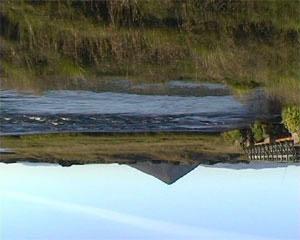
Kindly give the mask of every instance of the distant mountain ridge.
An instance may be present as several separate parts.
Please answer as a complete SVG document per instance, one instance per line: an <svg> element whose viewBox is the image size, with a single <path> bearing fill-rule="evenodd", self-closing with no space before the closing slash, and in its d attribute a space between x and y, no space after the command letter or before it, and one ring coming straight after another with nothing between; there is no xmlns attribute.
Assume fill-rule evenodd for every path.
<svg viewBox="0 0 300 240"><path fill-rule="evenodd" d="M170 185L176 182L176 181L196 168L200 163L196 162L192 164L174 164L165 162L159 163L154 163L150 161L145 161L141 162L138 162L134 164L130 164L128 165L143 172L149 175L151 175L169 185Z"/></svg>

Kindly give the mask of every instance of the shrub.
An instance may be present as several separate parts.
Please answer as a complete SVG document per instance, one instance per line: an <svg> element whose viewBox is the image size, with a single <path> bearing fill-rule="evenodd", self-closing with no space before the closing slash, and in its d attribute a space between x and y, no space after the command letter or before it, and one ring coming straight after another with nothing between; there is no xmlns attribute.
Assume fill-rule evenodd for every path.
<svg viewBox="0 0 300 240"><path fill-rule="evenodd" d="M282 113L282 119L285 126L291 133L300 133L300 107L298 106L289 106L284 109Z"/></svg>
<svg viewBox="0 0 300 240"><path fill-rule="evenodd" d="M232 130L230 131L224 132L222 135L222 136L226 142L227 141L233 143L237 142L241 142L242 138L242 134L241 134L240 130Z"/></svg>
<svg viewBox="0 0 300 240"><path fill-rule="evenodd" d="M259 121L254 121L256 122L252 125L251 129L255 142L259 142L262 141L268 136L267 125L264 124Z"/></svg>

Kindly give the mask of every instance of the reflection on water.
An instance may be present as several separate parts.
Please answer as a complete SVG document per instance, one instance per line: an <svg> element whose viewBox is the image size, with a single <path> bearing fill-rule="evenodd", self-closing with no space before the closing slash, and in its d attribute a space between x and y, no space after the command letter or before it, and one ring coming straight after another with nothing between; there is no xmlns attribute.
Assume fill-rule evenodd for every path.
<svg viewBox="0 0 300 240"><path fill-rule="evenodd" d="M75 166L68 168L47 165L38 167L20 164L0 165L0 185L1 201L0 210L1 214L0 235L2 240L28 239L65 239L219 239L299 239L299 173L299 167L293 166L256 170L252 169L234 170L227 168L215 168L199 166L182 178L171 185L166 184L129 166L116 164ZM142 169L148 172L164 173L146 165ZM175 171L168 169L168 173L172 172L174 178L180 175Z"/></svg>

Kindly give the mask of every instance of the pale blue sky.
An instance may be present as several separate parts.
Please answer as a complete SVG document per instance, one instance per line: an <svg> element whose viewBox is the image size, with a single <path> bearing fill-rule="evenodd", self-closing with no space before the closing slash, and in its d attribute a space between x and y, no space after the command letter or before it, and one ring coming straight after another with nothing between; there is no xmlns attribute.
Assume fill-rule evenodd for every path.
<svg viewBox="0 0 300 240"><path fill-rule="evenodd" d="M292 166L287 167L255 170L251 169L237 170L218 168L212 168L200 166L176 182L172 185L168 185L155 178L128 166L115 164L75 166L65 168L53 165L42 165L20 164L0 165L0 240L23 239L162 239L299 239L300 235L300 167Z"/></svg>

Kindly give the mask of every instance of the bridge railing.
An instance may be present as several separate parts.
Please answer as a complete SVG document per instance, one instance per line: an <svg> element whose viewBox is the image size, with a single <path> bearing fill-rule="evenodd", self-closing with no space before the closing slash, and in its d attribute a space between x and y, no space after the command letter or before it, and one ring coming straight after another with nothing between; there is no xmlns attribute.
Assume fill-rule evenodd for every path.
<svg viewBox="0 0 300 240"><path fill-rule="evenodd" d="M275 161L276 162L298 162L299 160L299 155L293 141L281 141L283 142L279 142L267 144L254 145L254 146L244 148L244 150L249 160Z"/></svg>

